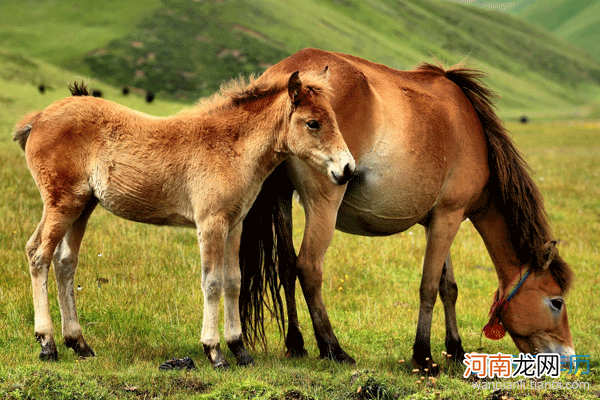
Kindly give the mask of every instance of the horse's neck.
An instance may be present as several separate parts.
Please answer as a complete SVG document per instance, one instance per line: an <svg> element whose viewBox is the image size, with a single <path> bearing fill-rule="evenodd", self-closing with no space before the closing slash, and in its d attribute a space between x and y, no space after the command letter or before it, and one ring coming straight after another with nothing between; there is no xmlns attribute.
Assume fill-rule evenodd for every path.
<svg viewBox="0 0 600 400"><path fill-rule="evenodd" d="M510 284L512 280L521 270L528 266L520 261L510 239L510 234L505 218L495 205L492 200L486 208L485 212L478 215L471 220L481 236L489 253L495 268L499 282L499 286L502 291Z"/></svg>

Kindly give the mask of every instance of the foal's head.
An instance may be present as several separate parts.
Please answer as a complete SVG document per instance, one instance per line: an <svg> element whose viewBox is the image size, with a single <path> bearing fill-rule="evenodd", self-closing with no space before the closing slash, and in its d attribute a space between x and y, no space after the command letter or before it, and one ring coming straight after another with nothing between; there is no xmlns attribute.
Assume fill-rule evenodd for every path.
<svg viewBox="0 0 600 400"><path fill-rule="evenodd" d="M290 119L288 127L284 133L283 144L291 154L298 156L314 168L322 172L334 183L341 185L349 181L355 171L355 161L348 148L340 132L330 101L331 96L327 81L327 68L319 75L308 75L301 80L298 72L293 73L288 80L288 92L291 109Z"/></svg>
<svg viewBox="0 0 600 400"><path fill-rule="evenodd" d="M569 328L566 305L564 297L571 283L572 277L572 271L558 254L554 242L547 243L544 264L534 268L510 301L506 305L505 311L501 317L502 323L513 339L519 350L524 353L557 353L567 357L575 354L573 342Z"/></svg>

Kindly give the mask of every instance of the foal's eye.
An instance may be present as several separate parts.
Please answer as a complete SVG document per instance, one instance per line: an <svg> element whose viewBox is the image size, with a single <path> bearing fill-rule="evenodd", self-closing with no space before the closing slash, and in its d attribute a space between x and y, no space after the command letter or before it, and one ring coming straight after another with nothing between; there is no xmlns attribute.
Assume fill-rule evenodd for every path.
<svg viewBox="0 0 600 400"><path fill-rule="evenodd" d="M320 128L321 126L319 122L315 120L309 120L306 124L310 130L316 130Z"/></svg>
<svg viewBox="0 0 600 400"><path fill-rule="evenodd" d="M550 305L552 309L556 311L560 311L564 303L564 301L562 298L558 297L550 300Z"/></svg>

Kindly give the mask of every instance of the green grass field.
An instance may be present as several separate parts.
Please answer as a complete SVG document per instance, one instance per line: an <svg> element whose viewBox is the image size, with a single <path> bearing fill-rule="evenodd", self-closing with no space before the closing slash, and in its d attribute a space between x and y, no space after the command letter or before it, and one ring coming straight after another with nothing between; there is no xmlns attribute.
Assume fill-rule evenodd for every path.
<svg viewBox="0 0 600 400"><path fill-rule="evenodd" d="M390 3L378 0L359 2L298 0L287 5L275 0L194 3L208 7L191 10L196 18L221 4L227 10L194 36L200 43L211 43L211 52L225 51L222 58L211 56L216 65L198 67L197 76L183 75L194 81L207 71L229 63L235 67L221 75L208 71L210 86L201 86L198 93L210 92L222 79L251 71L251 67L309 45L357 54L406 69L434 54L451 64L467 56L469 63L490 73L489 85L501 94L499 114L510 121L526 113L534 122L527 125L508 124L541 189L562 255L576 271L576 284L567 298L571 329L577 353L591 356L591 375L562 375L560 383L590 382L589 390L519 390L504 392L476 389L462 378L462 368L443 361L444 321L440 304L435 310L432 339L433 353L445 370L436 380L421 380L409 364L416 326L421 265L425 242L421 227L387 238L366 238L336 233L326 259L324 297L341 345L359 362L353 367L316 359L318 353L304 299L298 294L301 321L309 353L308 359L287 359L274 321L268 326L269 349L252 351L255 366L214 372L200 349L202 307L199 252L194 231L141 225L121 220L98 208L92 217L83 244L76 281L78 308L84 334L98 357L79 360L61 344L60 319L54 282L50 283L51 309L61 358L56 364L38 361L39 346L34 338L31 286L24 246L40 219L42 204L20 148L10 139L13 126L27 111L43 108L68 94L67 85L79 76L104 93L104 97L152 115L170 115L189 105L168 101L161 95L151 104L144 102L142 89L125 96L91 70L90 58L112 54L111 68L132 49L143 50L158 36L175 62L165 64L164 76L176 74L177 62L199 50L186 50L163 22L183 23L188 1L90 2L84 7L74 0L55 2L31 1L0 3L0 332L0 399L149 399L153 398L350 399L387 398L426 399L560 399L592 399L600 397L600 352L598 337L600 314L594 304L600 284L598 238L600 234L600 111L597 62L584 61L578 53L534 27L484 11L479 12L438 0ZM467 351L517 353L509 337L497 342L480 339L497 282L483 243L469 222L464 223L451 249L460 293L457 307L459 328ZM157 366L171 357L193 357L199 370L188 372L160 372ZM294 208L296 244L302 236L302 209ZM152 68L148 52L133 61ZM240 57L236 46L258 56L257 60ZM517 48L530 37L534 37L530 52ZM48 88L42 96L36 88L41 82Z"/></svg>
<svg viewBox="0 0 600 400"><path fill-rule="evenodd" d="M41 202L20 149L11 140L12 125L27 108L40 108L52 98L21 86L25 100L3 103L0 118L0 321L0 397L12 399L29 398L239 398L292 399L379 398L455 399L501 398L498 391L475 389L461 378L462 368L443 362L444 313L438 304L433 325L433 351L445 372L435 380L418 383L420 376L413 373L409 361L416 323L421 262L424 249L423 229L418 227L388 238L365 238L336 233L327 257L324 285L325 299L337 334L344 348L359 361L356 366L344 366L316 359L318 353L303 300L299 294L300 316L310 356L300 360L284 359L282 341L273 322L269 327L269 352L259 349L251 353L257 361L251 369L234 367L228 372L213 371L204 357L199 341L202 312L199 251L193 230L147 226L124 221L100 209L92 216L83 245L76 281L79 314L87 340L98 357L80 361L61 344L59 363L41 363L37 358L39 348L33 336L33 311L29 273L23 248L41 216ZM596 239L600 233L600 144L600 124L592 121L570 122L510 125L517 142L536 174L563 257L571 263L577 275L576 285L567 299L571 328L578 354L591 355L591 375L563 376L560 382L591 382L592 388L583 390L519 390L503 393L519 399L595 399L600 391L598 332L600 316L593 302L600 282L597 271L600 260ZM480 338L497 280L483 244L469 222L465 222L451 250L460 291L457 313L464 344L468 351L517 353L509 337L497 343ZM172 357L192 356L199 370L188 372L159 372L158 365ZM167 103L147 105L134 96L118 100L163 116L182 106ZM50 286L51 310L60 344L60 319L53 281ZM302 211L296 206L295 241L301 240ZM62 98L59 86L50 95ZM106 88L109 94L118 98L117 90Z"/></svg>

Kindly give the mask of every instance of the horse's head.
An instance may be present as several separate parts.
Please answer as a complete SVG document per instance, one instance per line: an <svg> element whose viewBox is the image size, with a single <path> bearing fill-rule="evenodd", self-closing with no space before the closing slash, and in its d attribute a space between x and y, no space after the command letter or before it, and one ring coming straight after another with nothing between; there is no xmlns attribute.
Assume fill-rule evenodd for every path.
<svg viewBox="0 0 600 400"><path fill-rule="evenodd" d="M554 241L546 244L546 259L541 267L532 271L505 306L500 318L502 323L513 339L518 349L524 353L558 353L562 356L568 357L575 354L573 342L568 323L567 309L564 297L572 279L572 273L569 266L558 256Z"/></svg>
<svg viewBox="0 0 600 400"><path fill-rule="evenodd" d="M330 101L330 96L327 84L327 68L319 75L309 76L304 83L300 78L298 72L294 72L288 79L288 93L291 103L291 110L289 127L285 139L285 145L290 153L297 156L327 176L332 182L341 185L349 181L355 171L355 161L348 148L339 129Z"/></svg>

